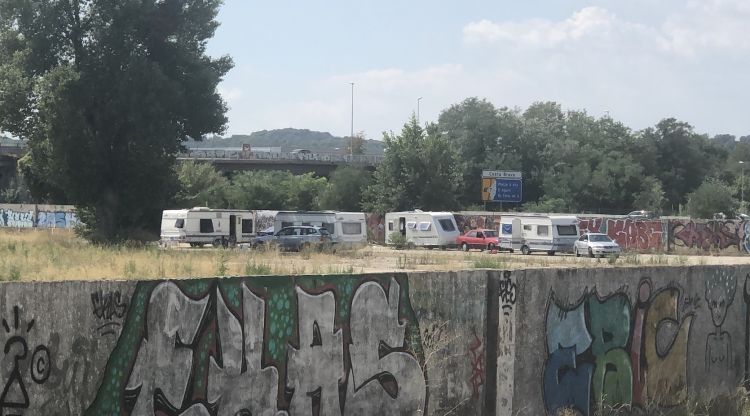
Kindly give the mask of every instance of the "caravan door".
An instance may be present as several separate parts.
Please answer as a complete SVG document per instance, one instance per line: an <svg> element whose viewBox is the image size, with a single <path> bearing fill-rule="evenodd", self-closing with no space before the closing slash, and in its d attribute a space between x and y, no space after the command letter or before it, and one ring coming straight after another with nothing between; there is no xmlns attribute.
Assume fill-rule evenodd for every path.
<svg viewBox="0 0 750 416"><path fill-rule="evenodd" d="M513 250L520 250L523 245L524 245L523 230L522 222L520 218L514 218L512 221L512 231L511 246Z"/></svg>

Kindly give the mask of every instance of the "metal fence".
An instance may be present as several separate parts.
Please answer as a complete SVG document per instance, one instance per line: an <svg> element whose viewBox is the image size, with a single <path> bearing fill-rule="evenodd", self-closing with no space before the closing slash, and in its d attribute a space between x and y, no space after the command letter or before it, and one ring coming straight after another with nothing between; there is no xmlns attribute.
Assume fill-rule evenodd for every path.
<svg viewBox="0 0 750 416"><path fill-rule="evenodd" d="M376 165L382 162L384 156L380 155L346 155L334 153L306 153L284 152L277 153L265 152L258 152L235 150L209 149L190 149L189 151L180 153L177 158L184 159L234 160L297 161L326 162L348 164L371 165Z"/></svg>

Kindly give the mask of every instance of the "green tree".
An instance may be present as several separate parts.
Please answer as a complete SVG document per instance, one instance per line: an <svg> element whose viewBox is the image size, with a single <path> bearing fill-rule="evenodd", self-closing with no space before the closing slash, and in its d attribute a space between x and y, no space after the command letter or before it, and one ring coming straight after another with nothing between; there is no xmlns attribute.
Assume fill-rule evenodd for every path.
<svg viewBox="0 0 750 416"><path fill-rule="evenodd" d="M323 177L318 178L311 173L300 175L290 175L282 185L282 187L285 197L284 209L293 210L314 210L318 209L318 198L325 191L327 184L327 179Z"/></svg>
<svg viewBox="0 0 750 416"><path fill-rule="evenodd" d="M230 205L239 209L266 210L280 210L291 209L286 205L287 193L287 184L291 179L293 175L289 172L283 171L248 171L234 175L229 192L229 199Z"/></svg>
<svg viewBox="0 0 750 416"><path fill-rule="evenodd" d="M447 137L440 133L438 125L428 125L425 131L420 125L413 114L410 119L403 127L400 135L384 134L385 149L384 160L378 167L374 175L373 184L368 187L364 208L373 212L382 213L393 211L417 209L430 210L452 210L458 207L457 191L460 185L460 177L457 158L451 147Z"/></svg>
<svg viewBox="0 0 750 416"><path fill-rule="evenodd" d="M114 242L142 235L142 229L158 230L159 213L178 189L174 165L181 142L188 137L199 138L210 132L221 132L226 122L225 105L217 91L217 85L231 66L230 58L212 59L205 54L207 40L213 36L220 0L151 1L107 0L33 1L0 1L0 130L28 141L29 153L18 163L35 197L76 204L85 227L84 235L94 241Z"/></svg>
<svg viewBox="0 0 750 416"><path fill-rule="evenodd" d="M230 184L228 179L223 176L209 163L202 163L191 161L186 161L178 164L177 169L177 175L180 187L175 199L177 206L182 207L207 206L213 208L228 208L228 195Z"/></svg>
<svg viewBox="0 0 750 416"><path fill-rule="evenodd" d="M643 179L642 190L636 194L635 199L633 204L633 208L657 212L661 212L665 202L664 192L660 182L655 177L647 177Z"/></svg>
<svg viewBox="0 0 750 416"><path fill-rule="evenodd" d="M459 202L463 205L469 205L479 202L481 193L481 174L483 169L504 168L496 165L498 139L501 135L501 126L497 111L493 105L486 100L472 97L450 107L442 112L439 117L437 129L445 135L450 142L458 158L458 166L461 173L461 180Z"/></svg>
<svg viewBox="0 0 750 416"><path fill-rule="evenodd" d="M22 204L35 202L32 197L29 189L22 175L18 174L16 177L11 178L6 188L0 191L0 202L3 203Z"/></svg>
<svg viewBox="0 0 750 416"><path fill-rule="evenodd" d="M331 175L326 188L320 196L318 202L319 208L323 209L356 212L362 210L362 200L367 187L370 183L372 176L368 171L354 167L346 166L337 168Z"/></svg>
<svg viewBox="0 0 750 416"><path fill-rule="evenodd" d="M738 206L738 202L733 196L734 191L730 186L714 178L707 178L695 191L687 195L687 210L690 216L694 218L712 218L715 213L723 213L730 217L734 216L735 211Z"/></svg>
<svg viewBox="0 0 750 416"><path fill-rule="evenodd" d="M365 143L366 137L363 131L359 131L354 137L347 138L346 154L359 155L364 154L365 148Z"/></svg>

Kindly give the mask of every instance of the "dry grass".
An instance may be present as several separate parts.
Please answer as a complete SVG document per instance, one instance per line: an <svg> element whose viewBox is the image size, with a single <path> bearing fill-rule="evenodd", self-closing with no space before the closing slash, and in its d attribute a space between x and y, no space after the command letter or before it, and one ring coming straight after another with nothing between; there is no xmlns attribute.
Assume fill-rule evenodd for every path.
<svg viewBox="0 0 750 416"><path fill-rule="evenodd" d="M277 251L194 249L187 248L161 249L156 246L137 247L119 246L105 247L91 245L65 230L22 230L0 229L0 280L50 280L184 278L223 275L259 275L342 274L382 272L456 270L479 268L514 269L548 267L600 267L750 263L750 257L720 257L673 255L644 255L626 254L616 260L606 259L575 258L569 255L548 256L541 254L526 256L518 254L429 250L395 250L384 247L369 247L358 250L339 251L335 254L314 252L284 253Z"/></svg>

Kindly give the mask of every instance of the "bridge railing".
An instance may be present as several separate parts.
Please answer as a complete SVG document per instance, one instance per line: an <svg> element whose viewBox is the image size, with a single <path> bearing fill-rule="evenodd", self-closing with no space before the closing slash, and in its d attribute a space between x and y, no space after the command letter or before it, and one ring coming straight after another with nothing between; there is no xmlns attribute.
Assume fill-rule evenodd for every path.
<svg viewBox="0 0 750 416"><path fill-rule="evenodd" d="M345 155L333 153L305 153L283 152L258 152L235 150L209 149L190 149L177 155L179 159L236 160L303 161L324 162L368 165L375 165L383 161L384 156L380 155Z"/></svg>

